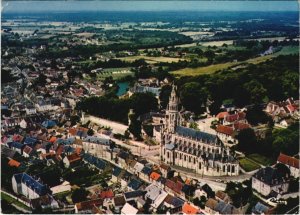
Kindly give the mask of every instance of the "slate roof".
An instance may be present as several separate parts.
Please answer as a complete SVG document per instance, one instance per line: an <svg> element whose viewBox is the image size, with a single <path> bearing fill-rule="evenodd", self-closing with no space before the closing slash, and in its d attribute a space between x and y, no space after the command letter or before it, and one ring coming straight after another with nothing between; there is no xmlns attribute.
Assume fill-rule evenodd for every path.
<svg viewBox="0 0 300 215"><path fill-rule="evenodd" d="M258 171L255 173L253 177L271 186L282 183L283 182L286 180L286 176L275 168L269 167L265 167L267 168L262 168Z"/></svg>
<svg viewBox="0 0 300 215"><path fill-rule="evenodd" d="M127 152L121 151L118 155L119 158L126 159L130 156L129 155Z"/></svg>
<svg viewBox="0 0 300 215"><path fill-rule="evenodd" d="M200 140L202 140L210 143L212 142L216 142L218 138L217 137L216 135L215 135L200 131L190 128L183 127L181 126L177 126L175 131L178 135L195 139Z"/></svg>
<svg viewBox="0 0 300 215"><path fill-rule="evenodd" d="M27 144L32 145L37 142L37 139L29 137L26 137L24 141L24 144Z"/></svg>
<svg viewBox="0 0 300 215"><path fill-rule="evenodd" d="M165 148L169 150L173 150L175 147L175 145L173 144L165 144Z"/></svg>
<svg viewBox="0 0 300 215"><path fill-rule="evenodd" d="M153 170L149 167L145 166L142 170L141 172L146 175L150 175L152 171Z"/></svg>
<svg viewBox="0 0 300 215"><path fill-rule="evenodd" d="M51 128L55 126L56 126L56 122L55 122L51 120L47 120L43 122L42 125L43 127L47 128Z"/></svg>
<svg viewBox="0 0 300 215"><path fill-rule="evenodd" d="M140 180L136 179L131 179L129 183L128 182L128 187L132 188L134 190L138 190L139 188L142 184L142 182Z"/></svg>
<svg viewBox="0 0 300 215"><path fill-rule="evenodd" d="M32 177L25 173L18 173L20 174L16 174L13 176L18 184L22 183L29 187L33 190L40 196L45 195L52 192L50 190L46 185L44 185L37 181L32 178Z"/></svg>
<svg viewBox="0 0 300 215"><path fill-rule="evenodd" d="M110 141L110 140L106 138L102 138L94 136L88 136L84 138L83 141L86 142L96 143L109 145Z"/></svg>
<svg viewBox="0 0 300 215"><path fill-rule="evenodd" d="M94 155L88 154L90 153L86 153L83 155L83 159L87 162L93 165L99 169L103 170L103 168L104 170L106 166L106 162L103 160L93 156Z"/></svg>
<svg viewBox="0 0 300 215"><path fill-rule="evenodd" d="M121 174L122 170L122 169L118 167L114 167L114 169L112 175L116 176L117 177Z"/></svg>
<svg viewBox="0 0 300 215"><path fill-rule="evenodd" d="M14 148L21 149L23 146L24 145L18 142L9 142L8 145L10 148Z"/></svg>
<svg viewBox="0 0 300 215"><path fill-rule="evenodd" d="M266 214L266 213L270 208L259 202L252 208L252 213L257 214L264 214L262 213Z"/></svg>
<svg viewBox="0 0 300 215"><path fill-rule="evenodd" d="M133 191L124 193L125 198L127 199L134 198L138 197L143 196L146 194L146 191L138 190Z"/></svg>

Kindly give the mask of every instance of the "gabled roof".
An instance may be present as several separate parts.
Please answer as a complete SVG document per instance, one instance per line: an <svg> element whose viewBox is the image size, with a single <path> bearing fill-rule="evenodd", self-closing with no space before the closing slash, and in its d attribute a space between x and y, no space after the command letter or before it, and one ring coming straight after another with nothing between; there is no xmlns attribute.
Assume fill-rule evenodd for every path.
<svg viewBox="0 0 300 215"><path fill-rule="evenodd" d="M211 142L216 142L217 140L217 136L215 135L200 131L190 128L179 126L177 126L175 131L178 135L195 139L200 140L202 140L210 143Z"/></svg>
<svg viewBox="0 0 300 215"><path fill-rule="evenodd" d="M79 211L82 210L90 210L95 206L101 206L103 204L103 200L99 198L99 199L90 200L82 202L76 203L76 206Z"/></svg>
<svg viewBox="0 0 300 215"><path fill-rule="evenodd" d="M138 210L139 209L137 209L129 204L130 203L126 203L122 209L121 212L121 214L128 215L132 215L137 214Z"/></svg>
<svg viewBox="0 0 300 215"><path fill-rule="evenodd" d="M260 202L256 202L258 203L252 208L252 213L257 214L266 214L270 209L270 208Z"/></svg>
<svg viewBox="0 0 300 215"><path fill-rule="evenodd" d="M136 191L125 192L124 195L126 199L135 198L142 196L144 196L146 193L146 191L138 190L134 190Z"/></svg>
<svg viewBox="0 0 300 215"><path fill-rule="evenodd" d="M14 167L18 167L22 164L21 163L13 159L10 159L8 163L9 166Z"/></svg>
<svg viewBox="0 0 300 215"><path fill-rule="evenodd" d="M99 158L95 157L92 155L88 153L86 153L83 155L83 159L87 162L93 165L99 169L103 169L101 170L105 169L107 163L105 163L107 162Z"/></svg>
<svg viewBox="0 0 300 215"><path fill-rule="evenodd" d="M182 189L183 185L184 184L179 181L177 181L175 182L169 179L168 180L167 178L166 183L165 185L170 189L177 193L180 193Z"/></svg>
<svg viewBox="0 0 300 215"><path fill-rule="evenodd" d="M193 214L197 214L199 210L197 207L190 204L186 202L185 202L182 208L182 212L186 214L191 214L191 215Z"/></svg>
<svg viewBox="0 0 300 215"><path fill-rule="evenodd" d="M228 115L230 114L227 112L221 112L219 113L218 113L216 117L219 119L223 119Z"/></svg>
<svg viewBox="0 0 300 215"><path fill-rule="evenodd" d="M14 148L21 149L24 145L18 142L9 142L8 145L10 148Z"/></svg>
<svg viewBox="0 0 300 215"><path fill-rule="evenodd" d="M69 155L68 154L67 159L68 159L70 163L80 160L81 160L81 157L76 153L73 154Z"/></svg>
<svg viewBox="0 0 300 215"><path fill-rule="evenodd" d="M264 168L262 168L257 171L253 176L255 178L271 186L282 183L283 182L286 180L286 175L285 175L276 168L268 167Z"/></svg>
<svg viewBox="0 0 300 215"><path fill-rule="evenodd" d="M13 176L18 184L22 183L29 187L36 192L39 196L46 195L46 194L51 192L49 188L47 188L47 186L42 184L39 182L33 179L32 177L25 173L18 173L20 174L16 174Z"/></svg>
<svg viewBox="0 0 300 215"><path fill-rule="evenodd" d="M23 150L23 152L24 152L29 155L33 150L32 148L27 145L26 145Z"/></svg>
<svg viewBox="0 0 300 215"><path fill-rule="evenodd" d="M141 172L146 175L150 175L152 171L153 170L149 167L145 166L144 167Z"/></svg>
<svg viewBox="0 0 300 215"><path fill-rule="evenodd" d="M112 198L114 197L114 194L112 190L110 188L109 190L105 190L101 191L100 195L99 196L101 199Z"/></svg>
<svg viewBox="0 0 300 215"><path fill-rule="evenodd" d="M152 172L150 175L150 178L153 180L157 181L161 176L160 174L156 172Z"/></svg>
<svg viewBox="0 0 300 215"><path fill-rule="evenodd" d="M115 196L113 202L114 200L114 205L117 206L123 206L126 202L126 201L123 195L119 196Z"/></svg>
<svg viewBox="0 0 300 215"><path fill-rule="evenodd" d="M140 180L136 179L132 178L134 179L131 179L127 186L133 189L134 190L138 190L139 188L142 184L142 182Z"/></svg>
<svg viewBox="0 0 300 215"><path fill-rule="evenodd" d="M284 164L288 166L291 166L295 168L299 169L299 164L300 160L290 156L286 155L282 153L281 152L277 160L277 161Z"/></svg>
<svg viewBox="0 0 300 215"><path fill-rule="evenodd" d="M138 162L137 161L134 167L134 168L137 172L141 172L144 167L144 165Z"/></svg>
<svg viewBox="0 0 300 215"><path fill-rule="evenodd" d="M237 122L235 123L234 124L234 128L237 130L241 130L245 129L250 128L250 125L246 123Z"/></svg>
<svg viewBox="0 0 300 215"><path fill-rule="evenodd" d="M116 166L116 168L115 166L112 174L113 175L117 177L121 174L122 170L122 169Z"/></svg>
<svg viewBox="0 0 300 215"><path fill-rule="evenodd" d="M27 144L32 145L37 142L37 139L29 137L26 137L24 141L24 144Z"/></svg>
<svg viewBox="0 0 300 215"><path fill-rule="evenodd" d="M216 129L217 132L228 135L232 136L234 131L232 127L228 126L220 125L218 125Z"/></svg>

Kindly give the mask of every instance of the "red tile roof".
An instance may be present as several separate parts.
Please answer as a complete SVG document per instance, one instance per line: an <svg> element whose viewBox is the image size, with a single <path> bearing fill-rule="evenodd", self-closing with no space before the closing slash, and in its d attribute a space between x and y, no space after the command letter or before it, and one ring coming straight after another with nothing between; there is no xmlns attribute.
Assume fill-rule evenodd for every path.
<svg viewBox="0 0 300 215"><path fill-rule="evenodd" d="M297 159L293 157L286 155L282 153L281 152L277 160L279 162L285 164L289 166L295 167L295 168L299 169L299 159Z"/></svg>
<svg viewBox="0 0 300 215"><path fill-rule="evenodd" d="M245 119L246 114L244 112L240 112L238 113L226 116L225 119L225 120L229 122L233 122L239 120Z"/></svg>
<svg viewBox="0 0 300 215"><path fill-rule="evenodd" d="M10 161L9 159L8 165L12 167L18 167L22 164L21 163L15 160L11 159Z"/></svg>
<svg viewBox="0 0 300 215"><path fill-rule="evenodd" d="M107 198L112 199L114 196L114 194L112 190L103 191L105 190L101 191L100 195L98 196L102 199L106 199Z"/></svg>
<svg viewBox="0 0 300 215"><path fill-rule="evenodd" d="M150 178L153 180L157 181L161 176L160 174L156 172L152 172L150 175Z"/></svg>
<svg viewBox="0 0 300 215"><path fill-rule="evenodd" d="M227 112L221 112L219 113L218 113L216 117L219 119L223 119L228 115L230 114Z"/></svg>
<svg viewBox="0 0 300 215"><path fill-rule="evenodd" d="M54 136L52 136L49 141L49 142L54 143L55 142L57 138Z"/></svg>
<svg viewBox="0 0 300 215"><path fill-rule="evenodd" d="M76 203L76 206L78 210L86 210L91 209L95 206L101 206L103 204L103 200L99 198L100 199L91 200L78 203Z"/></svg>
<svg viewBox="0 0 300 215"><path fill-rule="evenodd" d="M194 214L197 214L199 210L198 208L186 202L185 202L182 208L182 212L186 214L192 214L190 215Z"/></svg>
<svg viewBox="0 0 300 215"><path fill-rule="evenodd" d="M70 163L80 160L81 160L81 158L77 153L73 153L73 154L67 156L67 160L68 159Z"/></svg>
<svg viewBox="0 0 300 215"><path fill-rule="evenodd" d="M170 189L177 193L180 193L182 189L183 185L184 184L179 181L175 182L169 179L167 179L165 186L166 186Z"/></svg>
<svg viewBox="0 0 300 215"><path fill-rule="evenodd" d="M31 153L33 149L30 147L26 145L23 150L23 152L28 153L26 154L30 154Z"/></svg>
<svg viewBox="0 0 300 215"><path fill-rule="evenodd" d="M77 129L73 128L70 128L69 131L70 134L74 136L77 134Z"/></svg>
<svg viewBox="0 0 300 215"><path fill-rule="evenodd" d="M237 122L235 123L234 124L234 128L237 130L241 130L245 129L250 128L250 125L246 123Z"/></svg>
<svg viewBox="0 0 300 215"><path fill-rule="evenodd" d="M230 135L230 136L232 135L234 131L232 127L221 125L219 125L216 129L216 131L223 134Z"/></svg>

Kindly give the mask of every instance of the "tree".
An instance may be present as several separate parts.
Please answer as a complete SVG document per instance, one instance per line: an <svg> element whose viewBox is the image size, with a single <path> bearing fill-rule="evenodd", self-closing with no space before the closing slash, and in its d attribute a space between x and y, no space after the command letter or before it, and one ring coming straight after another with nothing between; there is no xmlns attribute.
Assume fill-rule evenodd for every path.
<svg viewBox="0 0 300 215"><path fill-rule="evenodd" d="M94 134L94 130L90 128L87 132L87 133L89 136L93 136Z"/></svg>
<svg viewBox="0 0 300 215"><path fill-rule="evenodd" d="M130 97L131 107L134 111L137 117L143 114L148 113L151 111L157 111L158 107L158 103L156 98L155 98L154 94L150 93L135 93Z"/></svg>
<svg viewBox="0 0 300 215"><path fill-rule="evenodd" d="M166 108L169 101L169 98L172 90L172 86L170 85L164 85L161 89L159 97L160 101L160 105L162 109L165 109Z"/></svg>
<svg viewBox="0 0 300 215"><path fill-rule="evenodd" d="M269 123L271 125L273 122L272 118L265 113L262 109L262 108L257 105L256 105L253 107L248 109L246 114L246 118L249 123L253 125L258 125L256 124L262 123L264 124Z"/></svg>
<svg viewBox="0 0 300 215"><path fill-rule="evenodd" d="M204 110L204 106L206 102L208 95L208 93L205 88L202 87L199 83L195 82L191 82L184 84L181 89L181 93L180 96L182 104L186 109L198 114L202 113Z"/></svg>
<svg viewBox="0 0 300 215"><path fill-rule="evenodd" d="M75 190L74 190L71 196L73 203L76 203L81 202L85 200L86 200L87 194L88 196L88 191L84 190L86 189L80 188Z"/></svg>
<svg viewBox="0 0 300 215"><path fill-rule="evenodd" d="M141 139L141 123L138 119L137 121L137 117L135 113L134 113L130 115L129 116L130 120L130 124L128 128L129 130L133 135L136 139Z"/></svg>
<svg viewBox="0 0 300 215"><path fill-rule="evenodd" d="M266 90L261 83L256 80L251 80L251 81L244 84L243 87L246 91L247 94L246 95L248 94L250 99L250 102L256 104L260 104L266 96L267 91Z"/></svg>
<svg viewBox="0 0 300 215"><path fill-rule="evenodd" d="M243 152L244 152L247 154L251 153L256 151L257 145L257 141L255 133L253 129L249 128L241 131L240 132L237 136L238 143L237 148Z"/></svg>

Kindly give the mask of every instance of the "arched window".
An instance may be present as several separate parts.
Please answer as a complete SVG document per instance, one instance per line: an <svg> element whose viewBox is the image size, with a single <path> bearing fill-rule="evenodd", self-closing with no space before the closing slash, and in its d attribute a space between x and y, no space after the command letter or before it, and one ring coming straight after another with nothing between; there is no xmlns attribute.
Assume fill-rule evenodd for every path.
<svg viewBox="0 0 300 215"><path fill-rule="evenodd" d="M167 158L171 157L170 156L170 153L168 151L167 153Z"/></svg>
<svg viewBox="0 0 300 215"><path fill-rule="evenodd" d="M180 161L182 158L182 154L180 152Z"/></svg>
<svg viewBox="0 0 300 215"><path fill-rule="evenodd" d="M189 162L191 162L191 157L189 155Z"/></svg>
<svg viewBox="0 0 300 215"><path fill-rule="evenodd" d="M233 174L235 171L235 166L233 164L232 169Z"/></svg>
<svg viewBox="0 0 300 215"><path fill-rule="evenodd" d="M194 157L194 164L196 164L196 159Z"/></svg>
<svg viewBox="0 0 300 215"><path fill-rule="evenodd" d="M199 162L199 169L201 169L201 162Z"/></svg>
<svg viewBox="0 0 300 215"><path fill-rule="evenodd" d="M184 161L186 161L186 155L184 155Z"/></svg>

